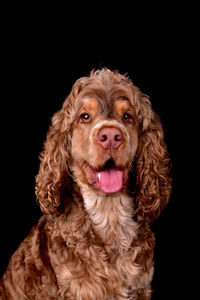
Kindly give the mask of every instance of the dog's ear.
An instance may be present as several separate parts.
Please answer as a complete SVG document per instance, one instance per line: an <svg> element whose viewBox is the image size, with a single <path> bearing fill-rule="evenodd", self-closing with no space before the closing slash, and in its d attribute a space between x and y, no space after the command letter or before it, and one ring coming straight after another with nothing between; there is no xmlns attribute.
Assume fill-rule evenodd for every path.
<svg viewBox="0 0 200 300"><path fill-rule="evenodd" d="M63 108L53 116L51 124L48 131L46 141L44 145L44 149L40 157L41 162L39 172L36 178L36 196L39 202L42 211L47 214L56 214L63 210L69 208L70 204L71 194L70 190L71 186L71 176L70 172L71 158L71 149L72 127L73 122L78 109L78 102L79 95L88 82L88 77L82 77L76 81L72 88L71 92L63 104Z"/></svg>
<svg viewBox="0 0 200 300"><path fill-rule="evenodd" d="M61 110L54 114L51 124L48 131L46 141L44 144L44 149L40 156L41 163L38 175L36 177L36 196L39 202L42 211L47 214L58 214L61 210L69 208L70 204L71 174L70 175L71 155L71 147L72 125L75 118L76 111L75 108L76 99L82 87L84 80L79 79L74 85L70 94L65 101Z"/></svg>
<svg viewBox="0 0 200 300"><path fill-rule="evenodd" d="M58 213L62 196L66 202L66 198L67 190L69 183L69 174L70 152L70 139L71 141L70 132L71 118L73 113L71 107L70 99L67 99L62 109L53 116L51 124L48 131L46 141L44 145L44 149L40 156L40 160L41 160L39 172L36 178L36 195L40 205L41 209L44 213L53 214Z"/></svg>
<svg viewBox="0 0 200 300"><path fill-rule="evenodd" d="M137 176L136 181L136 194L137 216L138 220L142 221L143 220L152 221L157 218L168 202L171 192L171 180L169 173L171 165L170 160L164 140L164 135L162 126L159 118L152 109L149 99L146 95L139 93L140 97L139 102L139 120L140 132L138 149L136 157L136 172Z"/></svg>

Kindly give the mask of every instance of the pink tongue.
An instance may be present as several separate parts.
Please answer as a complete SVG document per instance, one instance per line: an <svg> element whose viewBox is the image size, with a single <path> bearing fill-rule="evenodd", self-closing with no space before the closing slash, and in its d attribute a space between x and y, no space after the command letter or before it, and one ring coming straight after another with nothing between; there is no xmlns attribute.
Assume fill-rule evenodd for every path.
<svg viewBox="0 0 200 300"><path fill-rule="evenodd" d="M117 192L122 188L123 180L123 172L114 168L110 168L110 169L99 172L100 176L100 181L98 181L98 185L104 193L112 193Z"/></svg>

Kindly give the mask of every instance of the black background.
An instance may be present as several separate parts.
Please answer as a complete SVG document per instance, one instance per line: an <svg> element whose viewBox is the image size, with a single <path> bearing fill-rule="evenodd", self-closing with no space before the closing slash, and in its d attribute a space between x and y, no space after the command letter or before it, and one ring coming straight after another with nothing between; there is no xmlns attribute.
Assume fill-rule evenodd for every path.
<svg viewBox="0 0 200 300"><path fill-rule="evenodd" d="M189 185L190 173L187 169L189 152L192 145L186 141L192 140L189 124L194 121L189 110L191 83L191 67L194 63L193 30L188 26L187 18L191 13L187 7L177 8L170 6L158 7L154 17L149 11L149 7L136 8L132 6L124 8L118 6L118 12L105 6L100 10L93 7L93 12L84 15L81 6L77 16L76 7L58 11L53 6L44 8L26 8L25 13L18 14L13 10L7 10L3 26L1 62L2 66L1 123L2 144L1 167L1 182L0 231L1 236L0 275L5 271L9 258L41 215L34 193L35 177L38 171L39 163L38 156L41 150L52 115L60 109L65 98L69 93L74 82L80 77L89 75L91 69L105 67L116 69L128 74L142 91L150 96L154 110L159 114L164 126L169 153L172 159L173 193L168 207L152 225L157 241L155 252L155 273L153 282L154 294L153 299L179 299L190 291L188 284L189 278L189 270L192 260L189 251L193 243L190 226L191 210L188 201L191 196Z"/></svg>

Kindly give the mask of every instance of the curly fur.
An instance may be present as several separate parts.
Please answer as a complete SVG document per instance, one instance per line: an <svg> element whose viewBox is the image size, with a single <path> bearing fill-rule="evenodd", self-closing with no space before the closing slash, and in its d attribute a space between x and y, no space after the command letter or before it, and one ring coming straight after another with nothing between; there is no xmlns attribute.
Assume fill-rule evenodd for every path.
<svg viewBox="0 0 200 300"><path fill-rule="evenodd" d="M10 259L9 265L0 282L0 299L76 299L80 300L101 299L151 299L151 282L153 275L153 252L155 241L153 233L149 230L149 223L156 219L167 204L171 193L171 180L169 175L170 165L170 159L166 148L162 126L158 116L152 109L149 97L141 92L127 76L122 75L116 71L112 72L106 68L101 70L92 71L89 77L80 78L74 85L61 110L54 115L47 136L43 151L40 157L41 161L39 172L36 178L36 194L42 210L44 214L40 220ZM105 195L94 186L94 179L91 174L103 168L111 157L117 167L124 170L124 183L121 192ZM106 150L102 149L96 141L100 129L105 126L119 129L123 135L123 143L117 150L113 149L111 154ZM126 107L132 112L132 118L130 123L124 123L121 117ZM80 121L82 111L90 112L93 121L86 123Z"/></svg>

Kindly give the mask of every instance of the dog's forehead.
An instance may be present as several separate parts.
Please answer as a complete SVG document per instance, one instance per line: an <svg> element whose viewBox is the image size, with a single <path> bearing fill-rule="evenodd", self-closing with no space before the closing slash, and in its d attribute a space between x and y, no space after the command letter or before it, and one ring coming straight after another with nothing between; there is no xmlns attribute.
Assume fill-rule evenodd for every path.
<svg viewBox="0 0 200 300"><path fill-rule="evenodd" d="M94 96L87 96L89 97L84 97L82 100L82 109L84 109L84 108L90 111L95 111L99 110L99 103L98 99Z"/></svg>
<svg viewBox="0 0 200 300"><path fill-rule="evenodd" d="M130 99L124 98L120 98L116 100L113 105L114 110L118 112L118 113L123 112L125 112L131 109L132 107L132 105L130 101L128 100Z"/></svg>
<svg viewBox="0 0 200 300"><path fill-rule="evenodd" d="M115 111L119 113L124 112L130 109L131 105L130 101L126 98L124 97L120 97L116 99L108 100L102 99L98 97L93 96L83 97L81 107L83 110L86 109L88 111L96 113L100 111L104 113L104 114L108 114L114 110Z"/></svg>

